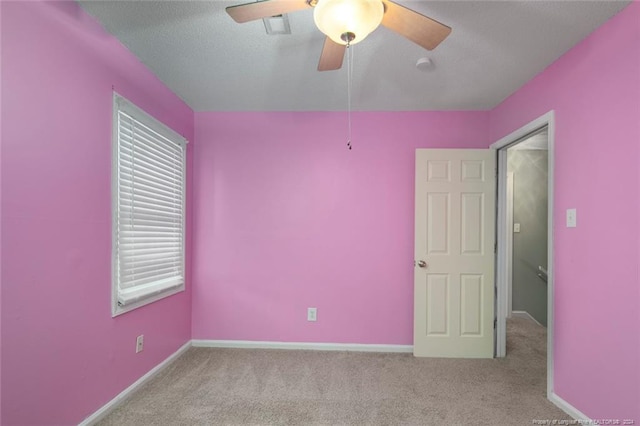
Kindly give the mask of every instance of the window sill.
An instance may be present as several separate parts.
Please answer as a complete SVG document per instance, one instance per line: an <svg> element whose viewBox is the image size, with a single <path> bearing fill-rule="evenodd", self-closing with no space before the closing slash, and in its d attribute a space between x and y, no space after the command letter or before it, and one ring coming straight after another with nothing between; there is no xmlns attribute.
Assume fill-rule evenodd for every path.
<svg viewBox="0 0 640 426"><path fill-rule="evenodd" d="M138 300L134 302L128 303L125 306L118 303L117 297L114 298L112 309L112 317L116 317L123 314L146 305L182 292L185 291L185 284L184 283L171 287L160 292L156 292L148 296L142 297Z"/></svg>

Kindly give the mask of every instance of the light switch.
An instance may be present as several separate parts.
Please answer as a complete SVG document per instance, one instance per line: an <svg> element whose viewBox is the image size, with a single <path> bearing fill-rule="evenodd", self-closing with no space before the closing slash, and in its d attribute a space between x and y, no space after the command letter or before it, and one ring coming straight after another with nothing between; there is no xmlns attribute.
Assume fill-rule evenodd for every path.
<svg viewBox="0 0 640 426"><path fill-rule="evenodd" d="M515 233L519 233L520 231L520 223L514 223L514 225L513 232Z"/></svg>
<svg viewBox="0 0 640 426"><path fill-rule="evenodd" d="M578 226L577 225L577 213L575 208L571 209L567 209L566 212L566 227L570 228Z"/></svg>

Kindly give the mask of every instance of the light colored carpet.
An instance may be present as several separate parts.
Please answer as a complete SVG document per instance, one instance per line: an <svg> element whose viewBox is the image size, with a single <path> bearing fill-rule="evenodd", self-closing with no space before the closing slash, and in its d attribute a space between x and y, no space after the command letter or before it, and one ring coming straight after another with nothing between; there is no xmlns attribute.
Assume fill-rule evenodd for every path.
<svg viewBox="0 0 640 426"><path fill-rule="evenodd" d="M439 425L531 425L534 419L571 419L546 399L546 330L526 319L514 318L508 322L508 356L502 359L472 360L415 358L409 354L192 348L105 419L101 425Z"/></svg>

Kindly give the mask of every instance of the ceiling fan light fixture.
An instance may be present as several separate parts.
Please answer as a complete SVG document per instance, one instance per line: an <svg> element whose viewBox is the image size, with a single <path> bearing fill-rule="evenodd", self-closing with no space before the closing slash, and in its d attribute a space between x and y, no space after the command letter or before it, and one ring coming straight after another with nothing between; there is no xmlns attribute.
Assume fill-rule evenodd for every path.
<svg viewBox="0 0 640 426"><path fill-rule="evenodd" d="M361 41L380 25L384 12L384 7L381 0L318 0L317 4L314 9L314 20L319 30L329 37L335 42L342 45L351 44L355 44Z"/></svg>

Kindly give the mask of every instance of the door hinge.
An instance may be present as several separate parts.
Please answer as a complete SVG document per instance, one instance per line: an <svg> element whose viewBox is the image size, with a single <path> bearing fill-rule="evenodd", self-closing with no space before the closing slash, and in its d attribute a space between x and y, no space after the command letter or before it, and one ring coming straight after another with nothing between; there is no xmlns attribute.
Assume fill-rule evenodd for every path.
<svg viewBox="0 0 640 426"><path fill-rule="evenodd" d="M494 318L494 329L498 328L497 327L497 318Z"/></svg>
<svg viewBox="0 0 640 426"><path fill-rule="evenodd" d="M497 242L498 241L494 242L494 254L497 254Z"/></svg>

